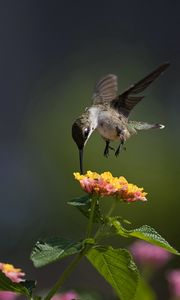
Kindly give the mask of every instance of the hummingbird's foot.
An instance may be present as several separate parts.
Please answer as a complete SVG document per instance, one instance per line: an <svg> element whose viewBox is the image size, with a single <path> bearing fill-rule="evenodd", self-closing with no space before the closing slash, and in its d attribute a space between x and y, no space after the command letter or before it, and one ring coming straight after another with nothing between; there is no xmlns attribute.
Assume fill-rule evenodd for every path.
<svg viewBox="0 0 180 300"><path fill-rule="evenodd" d="M121 148L121 144L120 144L115 152L115 156L118 157L120 153Z"/></svg>
<svg viewBox="0 0 180 300"><path fill-rule="evenodd" d="M115 156L118 157L120 153L121 150L124 143L124 142L121 141L116 151L115 152ZM124 146L123 149L125 149L126 151L126 149Z"/></svg>
<svg viewBox="0 0 180 300"><path fill-rule="evenodd" d="M106 141L106 145L104 151L104 156L108 158L109 154L109 149L115 151L115 149L109 145L111 143L108 141Z"/></svg>
<svg viewBox="0 0 180 300"><path fill-rule="evenodd" d="M116 150L112 147L110 146L109 145L109 149L113 150L114 151Z"/></svg>

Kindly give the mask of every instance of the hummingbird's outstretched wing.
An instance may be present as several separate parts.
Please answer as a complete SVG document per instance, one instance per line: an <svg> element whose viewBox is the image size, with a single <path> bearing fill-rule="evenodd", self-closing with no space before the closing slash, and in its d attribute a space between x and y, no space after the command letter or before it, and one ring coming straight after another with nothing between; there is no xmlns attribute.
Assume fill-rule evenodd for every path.
<svg viewBox="0 0 180 300"><path fill-rule="evenodd" d="M130 86L129 88L115 99L112 102L112 106L127 117L135 105L139 102L145 97L143 96L133 96L135 95L142 92L143 91L162 73L163 73L170 64L169 62L165 62L165 63L161 65L156 69L144 78L135 84Z"/></svg>
<svg viewBox="0 0 180 300"><path fill-rule="evenodd" d="M95 87L92 99L93 100L93 104L100 104L105 102L109 102L117 98L118 85L117 82L117 76L112 74L110 74L100 79L102 80L98 81Z"/></svg>

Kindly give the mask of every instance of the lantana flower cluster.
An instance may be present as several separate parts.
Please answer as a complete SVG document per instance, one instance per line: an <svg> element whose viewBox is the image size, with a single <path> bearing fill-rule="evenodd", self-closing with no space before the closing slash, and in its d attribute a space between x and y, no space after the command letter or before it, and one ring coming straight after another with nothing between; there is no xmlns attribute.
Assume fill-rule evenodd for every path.
<svg viewBox="0 0 180 300"><path fill-rule="evenodd" d="M25 281L25 279L21 277L24 277L25 275L25 273L19 268L15 268L13 265L5 263L0 263L0 271L4 273L6 277L7 277L13 282L19 283L20 282Z"/></svg>
<svg viewBox="0 0 180 300"><path fill-rule="evenodd" d="M146 197L147 193L141 188L133 184L129 183L128 182L125 178L121 176L119 177L113 177L113 175L109 172L105 172L101 174L99 174L95 172L88 171L85 175L81 175L80 173L74 173L75 179L79 181L82 189L86 192L90 194L92 194L103 197L104 196L108 196L115 197L121 199L126 202L143 201L147 201Z"/></svg>
<svg viewBox="0 0 180 300"><path fill-rule="evenodd" d="M130 246L130 250L134 258L138 265L140 265L142 267L148 267L152 269L157 269L164 266L171 258L172 256L172 254L167 251L159 246L153 245L147 242L139 240L137 240Z"/></svg>

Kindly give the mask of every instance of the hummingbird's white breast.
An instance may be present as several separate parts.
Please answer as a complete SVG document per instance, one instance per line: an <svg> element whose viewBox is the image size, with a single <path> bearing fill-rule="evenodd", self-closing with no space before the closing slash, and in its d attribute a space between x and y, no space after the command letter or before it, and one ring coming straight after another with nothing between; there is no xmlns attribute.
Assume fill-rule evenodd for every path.
<svg viewBox="0 0 180 300"><path fill-rule="evenodd" d="M98 116L98 123L97 130L104 139L110 140L114 140L119 139L117 135L117 133L116 129L114 125L114 121L108 111L101 111Z"/></svg>
<svg viewBox="0 0 180 300"><path fill-rule="evenodd" d="M96 129L98 125L98 117L100 110L99 106L93 106L89 108L88 107L89 116L89 120L91 125L91 129L92 131Z"/></svg>
<svg viewBox="0 0 180 300"><path fill-rule="evenodd" d="M122 137L122 135L124 140L125 136L126 135L127 135L126 131L127 131L125 122L126 124L125 120L121 120L119 113L118 114L115 110L109 109L107 110L101 110L98 115L98 123L97 130L104 139L113 141L114 140L120 140Z"/></svg>
<svg viewBox="0 0 180 300"><path fill-rule="evenodd" d="M98 106L93 106L88 109L89 113L89 118L91 125L91 129L92 131L96 129L102 137L106 140L112 141L117 140L122 140L120 139L126 140L129 136L129 132L127 129L127 122L126 118L122 117L121 119L121 115L118 112L113 109L109 108L109 106L106 110L106 107L102 105L96 105Z"/></svg>

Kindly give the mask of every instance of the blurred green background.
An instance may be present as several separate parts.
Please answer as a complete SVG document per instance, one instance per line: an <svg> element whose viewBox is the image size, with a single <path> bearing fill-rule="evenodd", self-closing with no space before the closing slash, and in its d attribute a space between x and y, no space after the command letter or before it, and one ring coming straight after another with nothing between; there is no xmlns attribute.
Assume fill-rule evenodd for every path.
<svg viewBox="0 0 180 300"><path fill-rule="evenodd" d="M86 147L84 161L85 169L100 172L110 170L115 176L123 175L131 182L143 187L148 193L148 202L144 204L121 205L116 213L132 221L135 227L146 223L154 227L176 248L180 249L179 193L178 189L180 176L179 165L180 142L179 137L180 90L179 85L180 61L180 21L179 17L180 1L111 1L14 1L0 1L0 35L1 39L0 56L0 92L1 96L0 125L1 138L0 157L1 189L0 187L1 213L0 229L1 237L1 261L12 263L23 268L30 278L37 278L41 289L51 286L69 260L36 271L29 260L30 252L35 241L41 237L56 235L78 239L83 237L87 220L74 209L65 203L75 196L83 195L78 184L73 178L72 172L79 171L78 152L71 136L71 125L75 118L83 112L84 108L90 104L94 85L97 80L108 73L118 74L120 92L150 72L157 66L168 59L172 65L145 93L146 97L133 111L131 119L165 124L166 128L162 131L143 132L129 140L126 145L128 151L123 151L117 160L113 155L108 159L103 157L104 142L95 132ZM109 287L85 260L78 269L78 273L71 276L65 287L80 287L97 290L109 299L112 293ZM154 283L160 296L167 300L167 290L163 286L163 275L159 274L158 280ZM175 257L170 267L180 267L179 259ZM125 241L115 240L115 244L120 247L125 245Z"/></svg>

